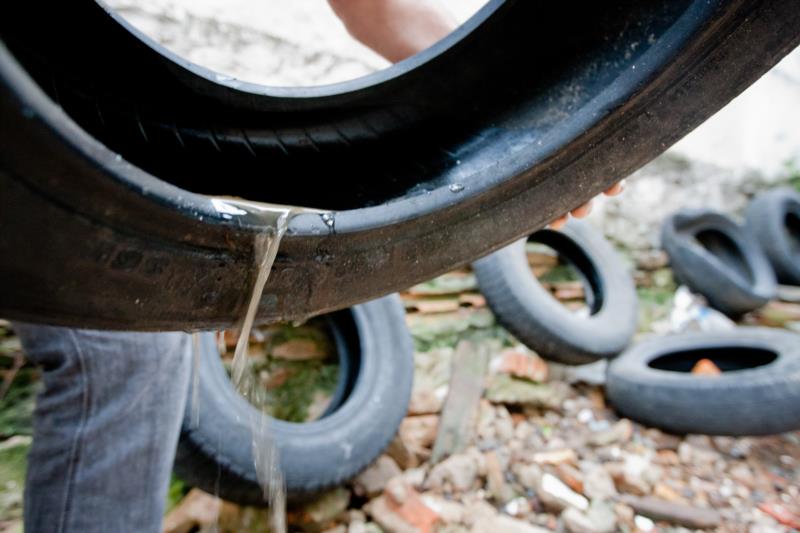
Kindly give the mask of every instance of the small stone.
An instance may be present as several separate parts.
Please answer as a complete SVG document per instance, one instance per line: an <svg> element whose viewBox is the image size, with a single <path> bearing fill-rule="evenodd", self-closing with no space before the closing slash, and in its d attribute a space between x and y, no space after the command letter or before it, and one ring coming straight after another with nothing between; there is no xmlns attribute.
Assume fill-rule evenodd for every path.
<svg viewBox="0 0 800 533"><path fill-rule="evenodd" d="M614 509L606 503L594 502L586 512L581 511L573 507L566 509L561 515L567 529L572 533L611 533L616 530L617 521Z"/></svg>
<svg viewBox="0 0 800 533"><path fill-rule="evenodd" d="M423 493L421 497L426 506L438 514L442 522L446 524L459 523L464 520L465 506L455 501L448 500L440 496L430 493Z"/></svg>
<svg viewBox="0 0 800 533"><path fill-rule="evenodd" d="M559 408L564 400L571 392L569 386L564 383L558 382L539 384L502 374L488 377L485 395L490 402L554 409Z"/></svg>
<svg viewBox="0 0 800 533"><path fill-rule="evenodd" d="M634 520L635 516L634 510L629 506L622 503L617 502L614 507L614 511L617 518L618 523L625 526L629 530L633 529L635 526Z"/></svg>
<svg viewBox="0 0 800 533"><path fill-rule="evenodd" d="M405 482L416 489L420 489L424 484L427 473L427 469L423 467L413 468L405 470L402 474L402 477Z"/></svg>
<svg viewBox="0 0 800 533"><path fill-rule="evenodd" d="M678 436L658 430L658 429L651 428L646 430L645 435L653 442L653 446L657 451L665 450L676 451L681 442L681 438Z"/></svg>
<svg viewBox="0 0 800 533"><path fill-rule="evenodd" d="M373 497L381 493L389 480L401 474L402 472L396 462L390 457L386 455L381 455L366 469L357 476L353 483L353 487L355 494L362 496Z"/></svg>
<svg viewBox="0 0 800 533"><path fill-rule="evenodd" d="M532 459L534 463L546 465L557 465L565 463L573 464L577 464L577 456L574 450L568 448L563 449L534 453Z"/></svg>
<svg viewBox="0 0 800 533"><path fill-rule="evenodd" d="M386 496L393 502L398 505L402 505L408 498L410 488L400 476L399 476L390 480L386 483L385 492Z"/></svg>
<svg viewBox="0 0 800 533"><path fill-rule="evenodd" d="M716 461L720 459L720 454L714 450L709 438L702 439L703 436L692 435L687 437L687 441L681 443L678 449L678 454L682 463L687 464L704 467L712 467Z"/></svg>
<svg viewBox="0 0 800 533"><path fill-rule="evenodd" d="M479 473L479 465L474 456L465 453L453 455L432 468L428 477L427 484L428 487L435 490L444 490L447 484L452 490L461 492L469 490L475 482Z"/></svg>
<svg viewBox="0 0 800 533"><path fill-rule="evenodd" d="M681 495L676 491L669 486L663 483L659 483L655 485L653 491L653 495L658 498L668 501L673 502L683 502L685 501Z"/></svg>
<svg viewBox="0 0 800 533"><path fill-rule="evenodd" d="M394 460L399 467L404 469L417 467L421 461L421 457L425 452L422 450L416 450L412 449L409 442L405 441L399 432L398 432L388 446L384 453Z"/></svg>
<svg viewBox="0 0 800 533"><path fill-rule="evenodd" d="M470 531L474 533L549 533L549 530L535 526L529 523L509 517L500 515L496 515L488 517L484 517L476 521L473 525Z"/></svg>
<svg viewBox="0 0 800 533"><path fill-rule="evenodd" d="M546 362L539 356L525 347L521 345L514 348L504 350L495 356L490 361L490 371L495 374L508 374L519 378L523 378L535 382L543 382L547 380L548 374L548 367Z"/></svg>
<svg viewBox="0 0 800 533"><path fill-rule="evenodd" d="M594 464L586 467L584 477L584 494L591 499L605 500L614 498L618 494L613 480L611 476L603 466L598 464Z"/></svg>
<svg viewBox="0 0 800 533"><path fill-rule="evenodd" d="M439 419L439 415L420 415L418 416L409 416L403 419L397 434L385 452L390 456L403 468L414 468L422 461L430 457L430 449L436 437Z"/></svg>
<svg viewBox="0 0 800 533"><path fill-rule="evenodd" d="M656 455L656 459L661 465L675 466L679 465L681 462L680 458L676 452L672 450L668 449L664 449L658 451Z"/></svg>
<svg viewBox="0 0 800 533"><path fill-rule="evenodd" d="M642 531L646 533L655 530L655 523L650 519L646 517L639 515L635 515L634 519L634 523L637 529Z"/></svg>
<svg viewBox="0 0 800 533"><path fill-rule="evenodd" d="M514 436L515 429L513 421L507 409L503 406L497 406L495 409L495 414L494 425L496 438L501 442L509 442Z"/></svg>
<svg viewBox="0 0 800 533"><path fill-rule="evenodd" d="M577 469L569 464L564 463L557 466L556 471L559 478L568 486L577 493L584 493L584 486L582 473Z"/></svg>
<svg viewBox="0 0 800 533"><path fill-rule="evenodd" d="M589 502L584 496L577 493L571 489L554 475L548 473L544 473L541 478L537 492L537 494L545 506L558 512L568 507L574 507L580 510L585 510L589 508Z"/></svg>
<svg viewBox="0 0 800 533"><path fill-rule="evenodd" d="M498 513L494 507L481 498L476 494L466 496L465 502L465 511L462 519L464 524L469 527L474 527L474 525L484 519L496 517Z"/></svg>
<svg viewBox="0 0 800 533"><path fill-rule="evenodd" d="M422 415L420 416L409 416L403 419L399 431L406 439L412 442L415 447L420 448L431 448L435 439L439 421L439 416L435 415Z"/></svg>
<svg viewBox="0 0 800 533"><path fill-rule="evenodd" d="M365 521L352 521L348 526L347 533L367 533L367 526Z"/></svg>
<svg viewBox="0 0 800 533"><path fill-rule="evenodd" d="M372 500L364 508L370 515L383 529L393 533L428 533L432 532L436 524L440 522L440 518L436 512L425 504L420 495L413 488L405 486L402 490L395 486L392 480L387 486L387 493ZM392 492L391 496L388 492L391 486Z"/></svg>
<svg viewBox="0 0 800 533"><path fill-rule="evenodd" d="M350 509L347 513L347 519L348 523L358 521L362 522L366 522L367 518L365 513L359 509Z"/></svg>
<svg viewBox="0 0 800 533"><path fill-rule="evenodd" d="M350 491L342 487L338 487L329 491L323 493L306 502L299 508L292 511L288 517L288 520L295 525L306 528L311 525L321 527L331 523L339 516L346 511L350 501Z"/></svg>
<svg viewBox="0 0 800 533"><path fill-rule="evenodd" d="M527 498L521 497L516 497L507 503L503 508L503 512L511 516L520 516L531 512L531 507L530 503Z"/></svg>
<svg viewBox="0 0 800 533"><path fill-rule="evenodd" d="M409 415L418 415L437 414L441 411L444 401L445 396L440 394L435 390L422 387L415 387L412 392L408 410Z"/></svg>
<svg viewBox="0 0 800 533"><path fill-rule="evenodd" d="M645 495L651 492L653 484L657 482L661 476L661 471L660 467L653 465L649 459L643 456L631 454L626 456L621 470L611 474L617 488L620 492L624 492L636 495Z"/></svg>
<svg viewBox="0 0 800 533"><path fill-rule="evenodd" d="M484 455L487 472L487 488L493 499L500 504L503 504L514 497L514 492L505 479L505 474L495 451L489 451Z"/></svg>
<svg viewBox="0 0 800 533"><path fill-rule="evenodd" d="M633 434L633 425L629 419L622 419L606 430L597 432L591 435L589 439L589 443L596 446L606 446L611 444L628 442L631 438Z"/></svg>
<svg viewBox="0 0 800 533"><path fill-rule="evenodd" d="M542 476L542 469L537 465L519 463L511 467L519 483L525 488L531 490L536 490L540 484Z"/></svg>

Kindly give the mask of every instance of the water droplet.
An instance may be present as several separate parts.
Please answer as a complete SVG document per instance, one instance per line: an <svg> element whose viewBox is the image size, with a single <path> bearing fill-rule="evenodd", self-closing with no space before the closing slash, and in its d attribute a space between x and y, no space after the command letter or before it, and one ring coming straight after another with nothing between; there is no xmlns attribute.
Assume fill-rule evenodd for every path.
<svg viewBox="0 0 800 533"><path fill-rule="evenodd" d="M222 213L221 215L223 219L229 220L233 218L232 217L230 214L226 213Z"/></svg>
<svg viewBox="0 0 800 533"><path fill-rule="evenodd" d="M116 162L120 162L122 161L122 157L121 154L116 154L115 156L115 160Z"/></svg>
<svg viewBox="0 0 800 533"><path fill-rule="evenodd" d="M464 185L459 183L453 183L449 185L449 190L454 193L456 193L460 192L464 190Z"/></svg>
<svg viewBox="0 0 800 533"><path fill-rule="evenodd" d="M329 212L327 213L322 213L321 218L325 224L329 227L333 227L335 222L334 214Z"/></svg>
<svg viewBox="0 0 800 533"><path fill-rule="evenodd" d="M227 82L235 80L235 78L231 76L223 74L216 74L215 77L218 82Z"/></svg>

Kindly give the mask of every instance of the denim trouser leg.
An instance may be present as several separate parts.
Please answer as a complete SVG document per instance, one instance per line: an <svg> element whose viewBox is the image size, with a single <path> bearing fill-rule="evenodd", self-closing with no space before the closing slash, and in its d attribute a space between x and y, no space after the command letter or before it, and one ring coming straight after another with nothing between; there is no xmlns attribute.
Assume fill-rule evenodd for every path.
<svg viewBox="0 0 800 533"><path fill-rule="evenodd" d="M184 333L142 333L83 330L17 323L15 327L30 360L42 366L44 389L38 397L34 419L34 439L30 453L25 496L25 533L56 532L160 532L167 488L186 400L191 366L192 337Z"/></svg>

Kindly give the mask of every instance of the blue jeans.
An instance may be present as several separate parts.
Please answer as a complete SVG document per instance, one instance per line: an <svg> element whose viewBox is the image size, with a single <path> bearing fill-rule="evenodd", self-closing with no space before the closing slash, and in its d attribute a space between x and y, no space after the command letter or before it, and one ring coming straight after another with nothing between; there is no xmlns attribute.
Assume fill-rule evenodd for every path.
<svg viewBox="0 0 800 533"><path fill-rule="evenodd" d="M161 528L167 490L190 381L192 353L191 336L185 333L141 333L85 330L17 323L15 327L30 361L42 366L44 387L37 400L34 418L34 437L28 460L24 515L26 533L55 532L158 532Z"/></svg>

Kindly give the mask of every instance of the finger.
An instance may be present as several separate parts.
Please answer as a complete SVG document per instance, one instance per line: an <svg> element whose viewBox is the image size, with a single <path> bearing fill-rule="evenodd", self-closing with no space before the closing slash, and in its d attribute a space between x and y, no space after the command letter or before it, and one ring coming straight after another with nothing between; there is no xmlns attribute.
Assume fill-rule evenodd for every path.
<svg viewBox="0 0 800 533"><path fill-rule="evenodd" d="M621 180L606 190L604 194L608 196L614 196L619 194L624 191L625 185L625 180Z"/></svg>
<svg viewBox="0 0 800 533"><path fill-rule="evenodd" d="M569 217L568 215L564 215L552 221L548 226L551 229L557 230L562 228L567 222Z"/></svg>
<svg viewBox="0 0 800 533"><path fill-rule="evenodd" d="M592 202L591 200L572 210L571 213L574 217L578 218L582 218L586 216L591 212L592 208Z"/></svg>

